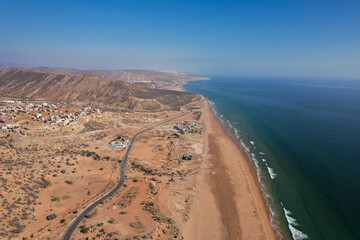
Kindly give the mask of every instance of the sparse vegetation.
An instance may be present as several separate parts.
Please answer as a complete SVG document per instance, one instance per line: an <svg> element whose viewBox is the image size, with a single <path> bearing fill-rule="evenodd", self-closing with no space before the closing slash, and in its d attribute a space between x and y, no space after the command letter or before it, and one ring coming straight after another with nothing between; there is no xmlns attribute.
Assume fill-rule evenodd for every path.
<svg viewBox="0 0 360 240"><path fill-rule="evenodd" d="M115 110L94 116L86 115L78 121L61 127L53 125L28 121L26 128L19 129L24 138L20 138L14 133L7 135L0 135L0 152L1 164L0 185L2 189L0 196L0 202L4 207L0 213L0 217L6 218L4 229L0 229L0 238L8 238L15 239L23 237L23 231L29 237L29 228L35 221L38 225L35 239L50 238L55 230L68 224L79 212L73 208L82 209L83 205L96 198L95 195L102 194L112 187L116 179L121 158L127 148L110 148L108 144L111 140L118 136L130 139L136 131L161 119L173 116L176 112L165 112L159 111L155 114L146 112L132 112L127 109L120 113ZM128 163L131 167L127 173L128 178L122 189L121 193L101 203L94 211L87 215L82 227L75 234L76 238L86 237L93 238L97 235L101 238L113 239L123 237L116 229L120 225L119 218L132 218L135 209L138 218L132 220L130 225L125 226L131 234L135 233L134 238L149 238L160 234L162 239L177 238L177 227L172 219L161 212L157 198L164 195L162 190L170 189L174 184L168 180L181 184L182 179L195 173L186 163L176 161L176 157L191 149L186 140L192 136L184 136L171 129L171 123L167 127L155 129L140 136L137 140L140 145L141 151L148 151L155 156L147 159L140 155L131 155ZM104 218L103 212L98 209L112 209L114 215ZM142 214L148 215L148 211L156 223L148 224L149 219L144 219ZM152 105L143 104L147 108L165 107L157 102ZM139 107L138 99L135 99L133 107ZM146 229L155 225L156 229Z"/></svg>
<svg viewBox="0 0 360 240"><path fill-rule="evenodd" d="M59 101L67 100L88 101L99 103L111 104L116 103L131 109L156 110L170 108L178 110L183 106L193 101L201 98L201 96L196 94L184 92L173 91L158 89L145 88L139 85L133 85L120 81L103 79L99 77L91 76L79 76L54 73L50 73L21 69L15 69L11 70L0 70L0 94L4 96L11 95L15 97L31 97L35 99L42 99L44 95L49 99ZM86 91L90 86L99 85L103 86L95 88L91 91ZM89 129L97 129L99 125L90 125ZM29 88L29 86L37 86L34 88ZM85 85L80 83L86 82ZM17 86L25 86L20 88ZM56 93L51 95L48 93ZM52 84L57 81L57 84Z"/></svg>
<svg viewBox="0 0 360 240"><path fill-rule="evenodd" d="M59 197L51 196L51 201L60 201L60 198Z"/></svg>
<svg viewBox="0 0 360 240"><path fill-rule="evenodd" d="M48 220L52 220L56 218L57 216L57 215L53 213L53 214L48 215L46 218Z"/></svg>
<svg viewBox="0 0 360 240"><path fill-rule="evenodd" d="M141 233L145 231L145 225L140 221L138 217L135 217L135 221L130 223L129 225L134 228L135 228L135 229L137 233Z"/></svg>

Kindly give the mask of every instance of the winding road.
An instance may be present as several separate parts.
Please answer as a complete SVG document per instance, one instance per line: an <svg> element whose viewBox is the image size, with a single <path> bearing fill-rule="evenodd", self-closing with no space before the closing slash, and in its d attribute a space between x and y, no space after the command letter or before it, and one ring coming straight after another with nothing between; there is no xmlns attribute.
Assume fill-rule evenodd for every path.
<svg viewBox="0 0 360 240"><path fill-rule="evenodd" d="M115 194L123 185L125 181L125 174L128 157L129 154L135 141L137 136L160 125L164 124L172 120L189 114L192 110L170 118L140 131L135 134L132 138L129 144L121 163L119 177L117 185L110 191L104 195L93 202L81 211L70 223L60 236L59 240L70 240L73 233L77 227L84 218L87 215L93 210L102 202L106 200Z"/></svg>

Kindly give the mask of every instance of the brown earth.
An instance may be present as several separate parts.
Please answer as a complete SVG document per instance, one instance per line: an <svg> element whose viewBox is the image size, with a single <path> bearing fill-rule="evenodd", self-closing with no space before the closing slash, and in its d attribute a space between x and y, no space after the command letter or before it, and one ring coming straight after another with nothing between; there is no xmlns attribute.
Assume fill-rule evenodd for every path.
<svg viewBox="0 0 360 240"><path fill-rule="evenodd" d="M127 179L125 185L119 192L99 206L87 216L74 232L73 239L97 238L104 239L275 239L261 192L245 156L238 147L225 133L204 102L200 102L192 107L192 113L139 135L130 154L126 173ZM0 183L3 190L0 201L4 207L0 211L0 223L8 227L0 228L1 237L45 239L54 239L60 236L73 217L86 206L114 186L118 176L118 165L126 148L110 146L109 142L118 137L129 139L138 131L180 113L168 110L159 112L136 112L107 111L82 116L67 126L58 126L20 119L16 122L20 127L14 132L0 134ZM178 122L196 122L197 132L183 134L174 128ZM183 155L193 157L190 161L181 159Z"/></svg>
<svg viewBox="0 0 360 240"><path fill-rule="evenodd" d="M125 186L121 191L98 207L95 215L83 221L75 232L74 239L97 238L143 239L171 239L176 238L181 239L184 224L189 218L196 181L203 154L203 139L205 135L199 133L174 135L179 131L174 129L174 121L140 135L137 139L130 154L126 175L127 179ZM194 121L198 114L191 114L175 120L178 121ZM182 156L191 153L193 157L192 161L182 160ZM202 120L197 121L198 130L202 128ZM109 223L110 217L114 220Z"/></svg>
<svg viewBox="0 0 360 240"><path fill-rule="evenodd" d="M4 69L0 71L0 96L7 97L12 97L25 99L55 101L65 101L102 104L121 106L131 109L140 110L154 110L177 109L191 102L202 98L200 95L169 90L157 89L148 88L144 86L130 84L122 81L105 79L97 76L80 76L58 73L51 73L22 69Z"/></svg>
<svg viewBox="0 0 360 240"><path fill-rule="evenodd" d="M179 113L170 111L154 113L145 112L123 113L118 111L97 113L82 116L68 125L62 126L24 119L20 112L19 118L14 120L19 127L13 132L0 132L0 186L2 190L0 196L0 239L32 238L37 239L56 239L71 220L85 206L112 187L116 182L118 175L118 163L124 153L124 148L112 146L108 143L119 136L128 139L136 132L145 127L158 122L167 117ZM139 186L139 196L143 199L149 183ZM112 218L117 219L118 211L116 216L108 216L107 219ZM152 229L151 223L145 225ZM103 215L98 216L104 216L109 213L105 211ZM65 107L70 111L71 107ZM14 124L9 120L8 124ZM141 212L141 208L135 207ZM130 232L134 229L130 226Z"/></svg>

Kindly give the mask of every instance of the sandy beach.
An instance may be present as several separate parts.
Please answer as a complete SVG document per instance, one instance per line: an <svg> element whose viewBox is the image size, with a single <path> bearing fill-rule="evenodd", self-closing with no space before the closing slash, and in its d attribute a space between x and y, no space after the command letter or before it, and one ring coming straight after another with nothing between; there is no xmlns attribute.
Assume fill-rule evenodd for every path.
<svg viewBox="0 0 360 240"><path fill-rule="evenodd" d="M271 226L267 208L257 181L245 156L229 136L224 131L222 127L215 118L207 104L205 112L205 124L207 131L207 140L206 144L207 154L206 160L203 162L203 166L199 181L192 212L189 221L185 226L184 235L184 239L276 239L275 234Z"/></svg>

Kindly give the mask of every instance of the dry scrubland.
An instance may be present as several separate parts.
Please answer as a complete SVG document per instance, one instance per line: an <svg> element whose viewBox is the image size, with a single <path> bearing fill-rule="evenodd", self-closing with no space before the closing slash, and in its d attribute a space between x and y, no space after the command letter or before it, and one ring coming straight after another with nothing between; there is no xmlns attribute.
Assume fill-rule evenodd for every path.
<svg viewBox="0 0 360 240"><path fill-rule="evenodd" d="M183 112L190 112L184 106L193 108L192 112L141 134L137 138L128 159L125 185L113 196L99 205L83 219L73 234L71 239L197 239L201 240L216 239L275 239L264 201L253 170L236 144L225 133L210 111L208 106L201 95L146 87L114 80L104 79L97 76L79 76L19 69L0 70L0 96L7 96L7 101L0 103L0 205L0 239L58 239L69 224L83 209L115 186L119 176L119 165L125 153L128 141L139 131ZM172 87L170 79L168 87L181 88L178 84L185 81L181 74ZM145 73L127 72L127 77ZM162 74L156 71L147 76ZM24 102L12 101L20 98Z"/></svg>
<svg viewBox="0 0 360 240"><path fill-rule="evenodd" d="M22 69L0 69L0 96L19 98L31 100L62 101L81 103L88 103L105 104L117 108L120 106L127 109L152 111L167 110L178 110L183 106L192 102L201 100L202 96L197 94L160 89L155 89L136 84L132 84L118 80L107 79L92 75L81 76L59 73L51 73Z"/></svg>
<svg viewBox="0 0 360 240"><path fill-rule="evenodd" d="M112 146L108 143L118 137L129 139L137 131L179 113L178 111L142 112L105 111L99 113L88 113L65 125L47 124L41 121L34 121L19 115L15 121L19 128L0 133L0 182L2 191L0 197L0 237L5 239L9 238L42 239L56 239L80 210L115 185L118 175L118 167L126 148ZM140 239L153 238L158 239L181 238L184 224L188 219L196 183L196 176L202 161L204 136L201 111L195 111L189 115L140 135L137 140L130 155L127 170L127 179L125 187L113 197L99 206L85 218L73 235L74 239L98 238L109 239ZM175 122L183 121L196 122L198 132L183 134L173 128ZM185 155L192 155L191 161L181 159ZM79 107L67 106L69 111Z"/></svg>

